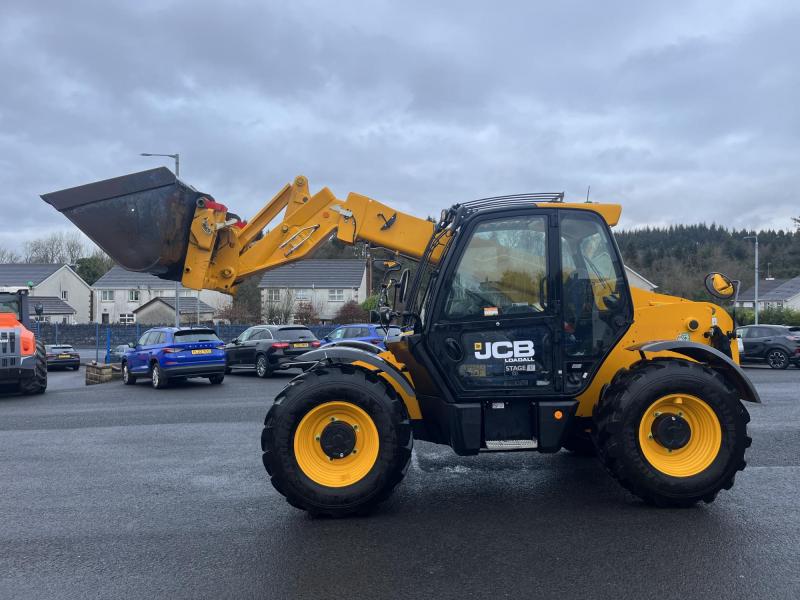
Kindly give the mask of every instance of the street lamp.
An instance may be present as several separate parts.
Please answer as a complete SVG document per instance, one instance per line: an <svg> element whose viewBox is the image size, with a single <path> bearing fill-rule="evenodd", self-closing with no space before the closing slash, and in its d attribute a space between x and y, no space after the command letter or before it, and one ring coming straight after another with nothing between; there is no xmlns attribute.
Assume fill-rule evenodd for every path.
<svg viewBox="0 0 800 600"><path fill-rule="evenodd" d="M147 153L142 153L139 155L147 157L166 157L174 159L175 163L175 174L176 178L179 177L180 156L179 153L171 154ZM179 283L177 280L175 283L175 326L180 328L179 305ZM199 303L198 305L198 322L199 320Z"/></svg>
<svg viewBox="0 0 800 600"><path fill-rule="evenodd" d="M754 269L755 275L754 298L754 324L759 325L759 271L758 250L759 246L758 241L758 235L756 234L750 236L746 236L742 239L754 239L754 246L755 254L754 259L755 265Z"/></svg>

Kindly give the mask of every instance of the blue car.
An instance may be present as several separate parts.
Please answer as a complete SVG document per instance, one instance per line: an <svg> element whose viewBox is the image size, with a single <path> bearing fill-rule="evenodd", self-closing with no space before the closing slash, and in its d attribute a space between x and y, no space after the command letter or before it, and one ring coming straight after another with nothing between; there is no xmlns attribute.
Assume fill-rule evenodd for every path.
<svg viewBox="0 0 800 600"><path fill-rule="evenodd" d="M159 327L146 331L135 345L131 344L121 362L122 378L125 385L133 385L139 377L147 377L155 389L165 388L171 380L201 377L209 379L212 384L219 384L223 383L226 366L226 357L223 343L212 329L191 328Z"/></svg>
<svg viewBox="0 0 800 600"><path fill-rule="evenodd" d="M386 328L378 324L366 323L359 324L350 324L341 326L335 329L322 339L323 345L344 341L357 341L366 342L380 347L385 350L384 340L386 336ZM401 335L401 328L394 326L389 326L389 336L393 337Z"/></svg>

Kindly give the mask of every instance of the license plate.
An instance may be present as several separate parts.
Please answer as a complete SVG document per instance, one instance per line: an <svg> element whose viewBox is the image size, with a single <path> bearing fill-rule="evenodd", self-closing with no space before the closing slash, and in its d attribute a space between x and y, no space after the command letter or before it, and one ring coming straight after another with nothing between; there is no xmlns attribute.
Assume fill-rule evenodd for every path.
<svg viewBox="0 0 800 600"><path fill-rule="evenodd" d="M68 354L59 354L58 357L60 359L68 359L72 357Z"/></svg>
<svg viewBox="0 0 800 600"><path fill-rule="evenodd" d="M309 344L307 343L295 343L294 346L296 348L305 348L309 347Z"/></svg>
<svg viewBox="0 0 800 600"><path fill-rule="evenodd" d="M193 354L211 354L212 350L210 349L197 349L190 352Z"/></svg>

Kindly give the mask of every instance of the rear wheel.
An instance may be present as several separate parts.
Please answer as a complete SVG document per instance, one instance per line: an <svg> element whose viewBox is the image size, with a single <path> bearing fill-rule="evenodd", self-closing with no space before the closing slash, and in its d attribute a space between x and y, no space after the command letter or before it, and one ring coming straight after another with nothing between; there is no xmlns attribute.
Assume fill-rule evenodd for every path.
<svg viewBox="0 0 800 600"><path fill-rule="evenodd" d="M122 380L125 385L134 385L136 382L136 377L130 373L130 370L127 361L124 361L121 368L122 372Z"/></svg>
<svg viewBox="0 0 800 600"><path fill-rule="evenodd" d="M20 392L24 395L31 395L44 393L47 387L47 365L45 348L43 342L37 341L36 346L34 369L34 373L33 377L20 382Z"/></svg>
<svg viewBox="0 0 800 600"><path fill-rule="evenodd" d="M297 377L279 394L267 415L261 440L264 464L276 489L294 506L316 515L341 516L366 512L388 497L405 474L411 454L412 442L411 426L404 405L393 389L376 375L348 365L316 368Z"/></svg>
<svg viewBox="0 0 800 600"><path fill-rule="evenodd" d="M256 362L256 374L261 378L266 378L272 376L272 371L269 367L268 361L265 355L258 355Z"/></svg>
<svg viewBox="0 0 800 600"><path fill-rule="evenodd" d="M770 368L781 370L788 368L789 364L789 357L787 353L779 348L768 350L766 357L766 361Z"/></svg>
<svg viewBox="0 0 800 600"><path fill-rule="evenodd" d="M721 489L731 489L736 472L745 468L744 454L751 441L747 434L748 413L740 401L736 392L719 373L701 364L675 359L656 359L640 363L616 376L595 412L595 440L600 458L609 472L627 489L647 502L660 506L690 506L699 501L712 502Z"/></svg>
<svg viewBox="0 0 800 600"><path fill-rule="evenodd" d="M157 362L154 362L151 368L151 383L153 388L158 389L162 389L166 387L168 383L167 378L164 374L160 366Z"/></svg>
<svg viewBox="0 0 800 600"><path fill-rule="evenodd" d="M219 374L217 375L213 375L209 377L209 380L211 384L216 385L222 384L224 380L224 376L223 374Z"/></svg>

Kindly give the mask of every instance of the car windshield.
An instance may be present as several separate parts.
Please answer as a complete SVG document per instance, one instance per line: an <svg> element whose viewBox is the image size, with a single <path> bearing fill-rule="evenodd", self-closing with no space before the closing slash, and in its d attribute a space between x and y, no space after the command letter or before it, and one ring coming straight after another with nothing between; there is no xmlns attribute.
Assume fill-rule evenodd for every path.
<svg viewBox="0 0 800 600"><path fill-rule="evenodd" d="M313 333L308 328L286 328L278 330L277 334L277 338L282 341L310 340L314 340L316 339Z"/></svg>
<svg viewBox="0 0 800 600"><path fill-rule="evenodd" d="M47 345L46 348L47 351L72 351L74 350L72 346L70 345Z"/></svg>
<svg viewBox="0 0 800 600"><path fill-rule="evenodd" d="M193 330L189 331L179 331L174 334L174 341L177 343L202 342L216 342L221 341L220 339L213 330Z"/></svg>

